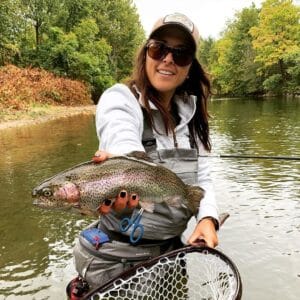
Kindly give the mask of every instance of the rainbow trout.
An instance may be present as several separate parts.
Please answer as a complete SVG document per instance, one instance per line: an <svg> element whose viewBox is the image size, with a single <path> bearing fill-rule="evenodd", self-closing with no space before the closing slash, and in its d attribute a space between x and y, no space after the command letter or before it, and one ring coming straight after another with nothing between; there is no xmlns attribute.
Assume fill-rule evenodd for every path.
<svg viewBox="0 0 300 300"><path fill-rule="evenodd" d="M200 201L203 197L203 191L200 187L187 185L174 173L165 167L143 160L131 157L123 156L115 156L101 163L97 164L92 161L80 164L64 171L44 181L33 190L32 194L34 198L33 204L43 208L71 209L87 215L99 215L101 212L101 207L105 202L109 205L113 203L120 193L126 193L134 199L137 197L139 205L146 211L153 212L155 204L165 202L170 206L188 208L193 214L197 213Z"/></svg>

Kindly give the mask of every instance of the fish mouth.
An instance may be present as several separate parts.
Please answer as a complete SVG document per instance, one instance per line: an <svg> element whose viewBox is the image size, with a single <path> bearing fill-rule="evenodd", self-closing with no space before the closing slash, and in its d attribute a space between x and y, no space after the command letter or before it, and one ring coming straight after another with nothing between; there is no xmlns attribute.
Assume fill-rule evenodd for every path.
<svg viewBox="0 0 300 300"><path fill-rule="evenodd" d="M34 199L33 201L33 205L39 206L40 204L39 200L38 199ZM33 196L34 196L34 195L33 194Z"/></svg>
<svg viewBox="0 0 300 300"><path fill-rule="evenodd" d="M58 205L58 203L54 201L50 201L49 199L42 197L38 197L40 198L35 198L32 203L34 206L45 209L56 210L63 210L67 211L70 210L73 212L77 213L81 213L81 207L79 202L74 203L63 202Z"/></svg>

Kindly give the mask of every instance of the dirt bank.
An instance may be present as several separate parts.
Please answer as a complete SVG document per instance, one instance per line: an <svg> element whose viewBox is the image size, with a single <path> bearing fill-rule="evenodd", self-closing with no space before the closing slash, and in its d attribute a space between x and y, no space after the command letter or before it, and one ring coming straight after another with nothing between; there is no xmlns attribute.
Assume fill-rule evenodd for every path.
<svg viewBox="0 0 300 300"><path fill-rule="evenodd" d="M84 114L88 115L91 114L95 114L96 106L94 105L89 105L87 106L72 107L68 106L55 106L39 107L33 108L28 111L20 113L21 112L16 112L15 114L8 116L0 121L0 130L4 130L9 128L13 128L46 122L50 120L53 120L61 118L66 118L71 116Z"/></svg>

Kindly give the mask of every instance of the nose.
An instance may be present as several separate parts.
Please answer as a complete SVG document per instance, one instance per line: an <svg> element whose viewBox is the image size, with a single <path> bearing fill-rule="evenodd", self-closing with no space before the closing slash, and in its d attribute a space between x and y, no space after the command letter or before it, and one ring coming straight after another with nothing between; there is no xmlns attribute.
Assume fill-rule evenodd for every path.
<svg viewBox="0 0 300 300"><path fill-rule="evenodd" d="M164 57L163 62L167 63L171 63L174 64L174 62L173 57L171 52L168 52L166 56Z"/></svg>

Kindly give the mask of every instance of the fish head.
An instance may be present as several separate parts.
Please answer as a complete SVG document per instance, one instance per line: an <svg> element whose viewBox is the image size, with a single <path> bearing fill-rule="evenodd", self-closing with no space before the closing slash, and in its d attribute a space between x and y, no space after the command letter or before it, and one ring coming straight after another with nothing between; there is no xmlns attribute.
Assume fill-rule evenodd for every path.
<svg viewBox="0 0 300 300"><path fill-rule="evenodd" d="M101 212L105 211L105 209L99 209L101 205L108 208L107 209L113 205L115 192L114 189L107 189L97 182L80 180L69 180L71 179L75 179L75 176L71 176L68 174L67 176L50 178L39 185L32 190L33 204L40 208L49 209L67 210L71 212L89 216L98 217Z"/></svg>
<svg viewBox="0 0 300 300"><path fill-rule="evenodd" d="M32 192L32 196L34 200L33 203L35 205L42 208L57 209L67 210L70 209L80 210L80 191L77 185L72 182L68 181L55 182L49 181L50 182L45 182L34 188Z"/></svg>

